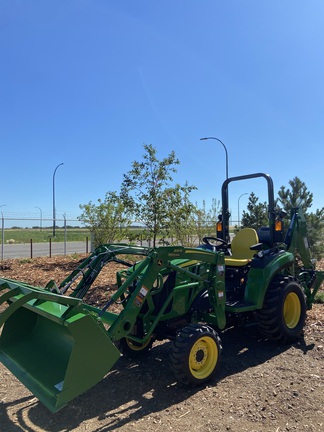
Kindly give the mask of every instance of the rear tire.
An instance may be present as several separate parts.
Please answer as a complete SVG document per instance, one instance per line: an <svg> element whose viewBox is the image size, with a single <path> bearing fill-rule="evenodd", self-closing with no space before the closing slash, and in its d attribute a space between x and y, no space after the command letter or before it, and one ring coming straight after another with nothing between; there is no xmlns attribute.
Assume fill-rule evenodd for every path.
<svg viewBox="0 0 324 432"><path fill-rule="evenodd" d="M171 360L171 366L176 379L183 384L188 385L197 385L205 383L214 377L217 371L220 361L220 357L222 348L220 339L217 333L210 327L206 325L191 324L181 329L172 345Z"/></svg>
<svg viewBox="0 0 324 432"><path fill-rule="evenodd" d="M260 331L267 337L285 342L289 342L298 338L302 332L305 324L306 314L306 305L305 296L299 283L290 277L285 277L280 275L274 278L268 288L265 298L263 308L257 314Z"/></svg>

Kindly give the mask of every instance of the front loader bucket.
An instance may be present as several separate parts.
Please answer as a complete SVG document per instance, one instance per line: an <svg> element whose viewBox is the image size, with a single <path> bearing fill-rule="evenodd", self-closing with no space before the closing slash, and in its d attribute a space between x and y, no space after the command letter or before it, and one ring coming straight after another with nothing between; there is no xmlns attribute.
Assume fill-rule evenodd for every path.
<svg viewBox="0 0 324 432"><path fill-rule="evenodd" d="M119 358L120 354L118 350L109 338L103 327L86 311L82 309L82 301L42 291L38 289L23 285L19 287L19 283L9 283L11 289L15 286L12 292L8 292L0 298L0 305L4 296L9 305L5 311L0 314L0 327L4 324L0 338L0 361L48 408L53 412L57 411L74 398L100 381L108 372ZM15 293L14 297L8 297Z"/></svg>

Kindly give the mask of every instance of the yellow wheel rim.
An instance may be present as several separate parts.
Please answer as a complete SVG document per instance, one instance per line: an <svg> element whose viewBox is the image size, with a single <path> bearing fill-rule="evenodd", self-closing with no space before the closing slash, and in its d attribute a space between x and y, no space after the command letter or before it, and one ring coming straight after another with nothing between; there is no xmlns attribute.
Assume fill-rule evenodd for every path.
<svg viewBox="0 0 324 432"><path fill-rule="evenodd" d="M296 293L291 292L287 296L284 303L284 308L283 312L284 316L284 321L287 327L291 329L295 328L297 325L300 319L301 313L301 306L299 298Z"/></svg>
<svg viewBox="0 0 324 432"><path fill-rule="evenodd" d="M190 352L189 359L189 365L190 371L193 376L198 379L204 379L208 377L214 370L217 363L219 354L217 344L212 338L208 337L202 337L194 344Z"/></svg>
<svg viewBox="0 0 324 432"><path fill-rule="evenodd" d="M128 347L132 350L135 351L139 351L143 350L150 344L151 338L148 339L145 343L141 344L133 341L127 338L126 337L126 342Z"/></svg>

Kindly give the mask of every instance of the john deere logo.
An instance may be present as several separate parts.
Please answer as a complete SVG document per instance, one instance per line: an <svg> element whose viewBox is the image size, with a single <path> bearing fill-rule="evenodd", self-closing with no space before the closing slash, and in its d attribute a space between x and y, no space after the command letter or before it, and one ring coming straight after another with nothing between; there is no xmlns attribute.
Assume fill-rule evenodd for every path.
<svg viewBox="0 0 324 432"><path fill-rule="evenodd" d="M158 259L157 261L157 265L160 266L162 266L163 262L162 259Z"/></svg>

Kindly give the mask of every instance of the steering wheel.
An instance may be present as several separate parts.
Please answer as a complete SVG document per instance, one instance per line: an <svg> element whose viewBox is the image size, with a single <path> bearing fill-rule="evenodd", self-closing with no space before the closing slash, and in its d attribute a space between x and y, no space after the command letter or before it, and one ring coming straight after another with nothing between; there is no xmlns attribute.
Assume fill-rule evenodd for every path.
<svg viewBox="0 0 324 432"><path fill-rule="evenodd" d="M207 236L203 237L203 242L207 245L212 247L216 247L216 249L220 248L221 249L227 249L229 246L228 242L220 238L210 236ZM209 242L212 241L216 243L216 244L213 244ZM218 242L220 244L217 244Z"/></svg>

